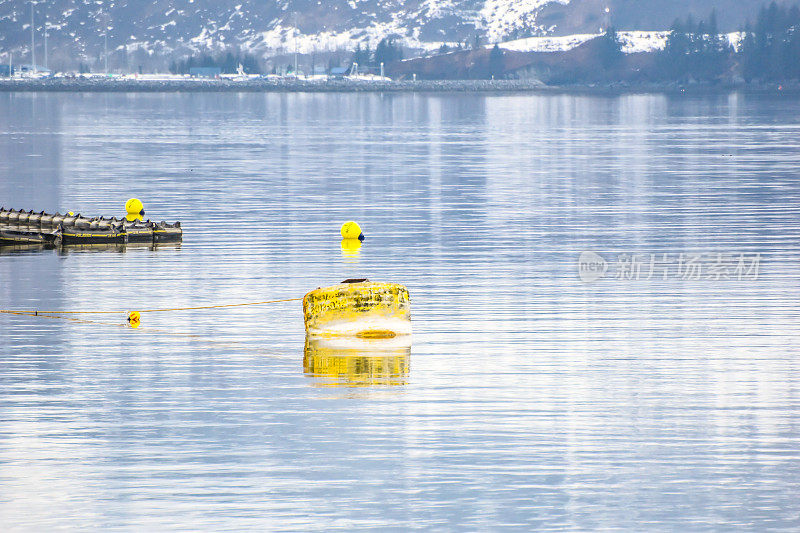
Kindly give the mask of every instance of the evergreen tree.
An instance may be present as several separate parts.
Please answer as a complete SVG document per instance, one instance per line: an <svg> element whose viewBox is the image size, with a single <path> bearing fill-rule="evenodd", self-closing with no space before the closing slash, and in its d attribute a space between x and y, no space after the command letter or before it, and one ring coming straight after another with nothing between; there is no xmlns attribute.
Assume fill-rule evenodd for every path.
<svg viewBox="0 0 800 533"><path fill-rule="evenodd" d="M742 74L746 81L756 80L767 81L783 81L800 78L800 8L796 5L789 8L772 3L767 7L761 7L754 28L747 27L739 52Z"/></svg>
<svg viewBox="0 0 800 533"><path fill-rule="evenodd" d="M237 57L234 57L233 53L229 50L221 60L220 63L221 63L220 67L222 72L228 74L233 74L237 72L238 64Z"/></svg>
<svg viewBox="0 0 800 533"><path fill-rule="evenodd" d="M357 64L362 67L364 67L368 65L370 61L370 53L368 45L366 49L362 49L361 44L362 43L358 43L353 55L352 62Z"/></svg>
<svg viewBox="0 0 800 533"><path fill-rule="evenodd" d="M695 24L692 18L688 16L684 23L677 19L672 25L665 48L661 54L660 63L665 78L678 81L686 81L690 79L710 81L715 81L727 70L732 50L726 39L719 34L716 12L712 10L708 22L701 20Z"/></svg>
<svg viewBox="0 0 800 533"><path fill-rule="evenodd" d="M800 80L800 7L795 5L788 11L787 21L789 25L789 35L787 40L784 61L787 67L786 72L788 78Z"/></svg>
<svg viewBox="0 0 800 533"><path fill-rule="evenodd" d="M716 10L712 10L707 27L703 28L698 28L702 45L698 52L700 57L695 63L696 69L695 74L698 79L716 80L726 70L729 56L731 52L731 48L724 36L720 35L717 22Z"/></svg>
<svg viewBox="0 0 800 533"><path fill-rule="evenodd" d="M241 59L240 64L242 64L245 73L250 74L261 74L261 70L257 59L254 55L250 54L245 54ZM238 63L237 68L238 70Z"/></svg>
<svg viewBox="0 0 800 533"><path fill-rule="evenodd" d="M758 76L758 67L754 61L757 49L755 35L748 22L743 31L743 36L739 48L739 52L742 78L748 83Z"/></svg>
<svg viewBox="0 0 800 533"><path fill-rule="evenodd" d="M375 51L375 64L386 63L389 55L387 41L385 37L378 44Z"/></svg>
<svg viewBox="0 0 800 533"><path fill-rule="evenodd" d="M688 33L685 27L681 21L676 19L671 26L670 31L662 57L662 68L666 77L669 79L681 80L686 74L688 63L688 57L691 45Z"/></svg>
<svg viewBox="0 0 800 533"><path fill-rule="evenodd" d="M489 56L488 66L489 76L492 78L499 78L503 76L504 72L504 56L503 52L496 43L491 50Z"/></svg>
<svg viewBox="0 0 800 533"><path fill-rule="evenodd" d="M382 63L387 64L402 59L402 52L398 44L396 44L394 39L390 37L386 37L380 41L376 48L374 56L374 62L376 66Z"/></svg>
<svg viewBox="0 0 800 533"><path fill-rule="evenodd" d="M608 29L600 39L598 51L600 62L605 70L615 69L621 64L623 57L620 40L614 27Z"/></svg>

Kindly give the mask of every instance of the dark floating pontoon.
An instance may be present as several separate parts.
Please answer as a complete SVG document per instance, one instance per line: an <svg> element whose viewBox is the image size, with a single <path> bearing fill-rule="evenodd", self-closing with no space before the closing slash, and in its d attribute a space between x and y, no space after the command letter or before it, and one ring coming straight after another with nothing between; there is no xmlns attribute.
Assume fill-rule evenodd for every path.
<svg viewBox="0 0 800 533"><path fill-rule="evenodd" d="M0 246L14 246L35 244L55 246L68 245L147 243L153 244L166 243L179 243L182 239L182 231L180 221L173 224L137 219L133 220L99 217L87 218L77 214L50 214L43 211L39 212L0 208Z"/></svg>

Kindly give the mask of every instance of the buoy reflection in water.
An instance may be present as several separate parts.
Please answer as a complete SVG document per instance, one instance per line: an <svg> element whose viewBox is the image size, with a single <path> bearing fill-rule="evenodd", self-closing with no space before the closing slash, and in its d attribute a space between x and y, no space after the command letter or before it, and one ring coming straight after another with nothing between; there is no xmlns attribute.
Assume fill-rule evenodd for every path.
<svg viewBox="0 0 800 533"><path fill-rule="evenodd" d="M315 386L329 387L394 386L406 384L410 368L411 336L407 335L390 339L328 338L322 338L310 336L306 338L303 364L305 374L316 379Z"/></svg>
<svg viewBox="0 0 800 533"><path fill-rule="evenodd" d="M341 246L342 256L349 259L358 258L360 254L360 250L362 246L362 242L357 239L342 239Z"/></svg>

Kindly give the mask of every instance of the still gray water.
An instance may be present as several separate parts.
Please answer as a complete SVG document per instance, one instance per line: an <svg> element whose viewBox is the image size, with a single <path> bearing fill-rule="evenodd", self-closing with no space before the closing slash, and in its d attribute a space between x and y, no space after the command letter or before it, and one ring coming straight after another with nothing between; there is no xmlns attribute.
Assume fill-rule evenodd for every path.
<svg viewBox="0 0 800 533"><path fill-rule="evenodd" d="M122 216L127 198L140 197L150 219L183 222L181 246L0 251L0 309L119 310L74 321L0 314L0 522L3 530L193 530L797 530L800 526L800 100L756 95L674 96L282 94L0 94L0 203L7 207ZM354 276L403 283L411 292L413 344L374 354L356 347L306 346L301 303L144 314L141 329L121 326L128 310L188 307L302 297L307 291ZM360 223L367 237L361 250L341 250L339 226L350 218Z"/></svg>

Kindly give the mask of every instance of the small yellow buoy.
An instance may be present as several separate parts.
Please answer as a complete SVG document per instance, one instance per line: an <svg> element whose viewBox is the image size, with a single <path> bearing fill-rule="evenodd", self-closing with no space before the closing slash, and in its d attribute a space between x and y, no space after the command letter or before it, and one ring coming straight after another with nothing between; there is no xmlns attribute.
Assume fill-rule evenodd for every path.
<svg viewBox="0 0 800 533"><path fill-rule="evenodd" d="M139 328L141 321L140 313L137 311L132 311L128 313L127 321L129 326L134 329Z"/></svg>
<svg viewBox="0 0 800 533"><path fill-rule="evenodd" d="M125 205L126 213L125 219L130 222L139 221L143 220L143 216L145 213L142 202L136 198L132 198L127 201Z"/></svg>
<svg viewBox="0 0 800 533"><path fill-rule="evenodd" d="M359 225L354 221L347 221L342 225L341 230L341 236L345 239L356 239L360 241L364 241L364 236Z"/></svg>
<svg viewBox="0 0 800 533"><path fill-rule="evenodd" d="M138 215L142 216L145 214L142 202L136 198L131 198L125 203L126 215Z"/></svg>

